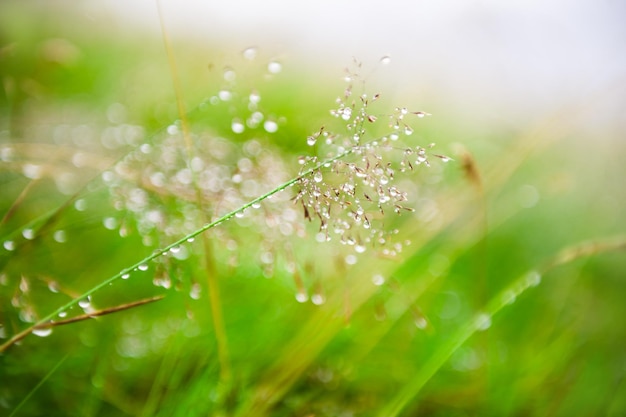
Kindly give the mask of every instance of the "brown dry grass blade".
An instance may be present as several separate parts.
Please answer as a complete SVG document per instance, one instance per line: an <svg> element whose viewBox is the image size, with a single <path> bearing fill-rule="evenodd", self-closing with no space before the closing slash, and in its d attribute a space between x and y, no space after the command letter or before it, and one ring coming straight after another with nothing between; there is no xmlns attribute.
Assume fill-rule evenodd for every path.
<svg viewBox="0 0 626 417"><path fill-rule="evenodd" d="M157 296L132 302L112 307L99 310L89 313L62 320L45 322L29 328L15 335L8 341L0 347L0 353L5 351L10 347L23 339L35 330L51 328L62 325L69 324L86 320L101 316L126 310L161 300L166 296L163 295Z"/></svg>

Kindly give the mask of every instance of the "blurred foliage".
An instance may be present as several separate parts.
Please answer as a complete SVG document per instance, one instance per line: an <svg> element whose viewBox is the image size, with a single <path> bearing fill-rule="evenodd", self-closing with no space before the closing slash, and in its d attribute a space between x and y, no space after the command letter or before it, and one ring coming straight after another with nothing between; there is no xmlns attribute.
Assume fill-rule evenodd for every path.
<svg viewBox="0 0 626 417"><path fill-rule="evenodd" d="M623 186L625 145L609 122L592 132L572 122L586 110L574 108L547 118L545 125L510 128L487 126L464 137L453 121L432 117L418 123L412 140L435 143L455 161L418 170L403 181L413 182L416 212L388 222L399 230L397 241L412 240L397 257L389 259L371 250L352 265L343 260L352 251L336 242L317 243L315 224L301 226L305 237L276 235L250 218L234 219L206 233L213 256L206 258L200 238L183 248L184 255L171 254L94 293L87 308L73 307L67 317L164 294L164 300L56 328L46 338L29 335L0 355L0 408L9 415L27 397L16 415L226 415L323 416L378 415L392 406L398 393L413 385L463 327L498 293L566 248L587 240L625 236L626 190ZM60 8L45 2L5 2L0 7L0 76L2 83L0 150L0 342L5 343L14 335L115 274L201 226L197 204L180 191L148 188L140 175L124 178L131 188L105 179L119 161L149 143L155 150L165 147L168 132L179 118L168 61L160 40L108 21L88 22L81 8ZM626 257L619 251L584 256L544 272L539 285L528 289L460 347L400 406L401 415L446 416L490 415L617 416L626 414L625 303ZM238 165L236 150L254 142L275 159L268 172L286 180L298 174L298 157L308 152L306 137L332 121L328 113L345 86L339 78L330 81L284 63L282 74L269 74L262 47L253 61L236 52L172 39L194 143L234 149L231 164ZM222 378L207 286L207 270L213 270L219 281L232 377ZM234 134L233 117L247 118L252 111L243 98L254 91L260 95L264 115L279 124L276 133L258 128ZM129 192L144 187L149 205L167 216L167 228L142 229L142 217L128 207ZM265 205L293 208L288 195ZM233 101L213 100L224 88L235 95ZM294 300L302 286L315 302ZM147 158L134 160L138 165L156 163ZM224 73L235 71L236 84ZM223 142L206 142L204 134ZM183 146L176 158L186 158Z"/></svg>

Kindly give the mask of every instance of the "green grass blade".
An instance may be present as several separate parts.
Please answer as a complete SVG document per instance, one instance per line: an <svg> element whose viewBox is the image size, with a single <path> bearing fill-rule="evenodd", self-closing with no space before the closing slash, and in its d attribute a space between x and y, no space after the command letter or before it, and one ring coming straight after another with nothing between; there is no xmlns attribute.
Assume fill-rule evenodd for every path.
<svg viewBox="0 0 626 417"><path fill-rule="evenodd" d="M69 356L69 354L66 354L48 373L47 375L43 377L40 381L22 400L11 413L9 416L10 417L16 416L19 411L29 400L40 387L52 376L65 361Z"/></svg>
<svg viewBox="0 0 626 417"><path fill-rule="evenodd" d="M381 417L397 417L407 405L416 397L424 386L439 370L456 351L474 334L489 327L492 317L506 306L513 303L516 298L527 290L539 284L543 274L553 268L570 262L580 258L610 251L626 249L626 235L616 238L591 242L586 242L566 248L551 258L539 269L530 271L521 276L490 300L483 312L478 313L462 326L458 330L445 345L441 346L433 356L426 363L416 377L407 383L401 391L377 414Z"/></svg>

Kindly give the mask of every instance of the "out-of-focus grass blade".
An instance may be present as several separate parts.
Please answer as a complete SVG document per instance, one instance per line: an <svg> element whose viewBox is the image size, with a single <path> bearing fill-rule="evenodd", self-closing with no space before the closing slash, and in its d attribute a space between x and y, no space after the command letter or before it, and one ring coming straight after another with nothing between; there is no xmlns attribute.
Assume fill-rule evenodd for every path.
<svg viewBox="0 0 626 417"><path fill-rule="evenodd" d="M28 401L37 390L52 376L65 361L69 356L69 354L66 354L48 373L24 398L16 407L9 416L10 417L16 416L19 411Z"/></svg>
<svg viewBox="0 0 626 417"><path fill-rule="evenodd" d="M452 355L456 351L475 333L488 327L494 315L506 306L513 303L517 297L529 289L539 284L541 280L541 276L553 268L570 262L580 258L611 251L626 249L626 235L620 237L598 241L586 242L566 248L548 260L544 265L521 276L490 300L483 311L476 314L457 331L449 340L447 344L441 346L433 356L426 362L421 371L415 378L407 383L404 387L381 411L378 415L382 417L394 417L399 415L402 411L418 394L424 386L438 371Z"/></svg>

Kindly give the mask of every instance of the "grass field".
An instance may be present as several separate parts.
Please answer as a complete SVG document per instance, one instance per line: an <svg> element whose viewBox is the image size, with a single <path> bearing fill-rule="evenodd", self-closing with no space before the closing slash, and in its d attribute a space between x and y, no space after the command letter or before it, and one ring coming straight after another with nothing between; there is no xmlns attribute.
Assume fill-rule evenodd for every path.
<svg viewBox="0 0 626 417"><path fill-rule="evenodd" d="M147 35L79 24L72 11L30 7L11 2L0 7L2 95L0 121L0 415L140 416L626 416L626 303L626 186L624 121L595 113L617 90L601 88L584 103L573 103L525 123L463 127L463 122L429 114L428 103L401 94L385 95L385 56L378 62L338 61L335 73L266 55L262 47L232 50L186 42L165 33L166 44Z"/></svg>

